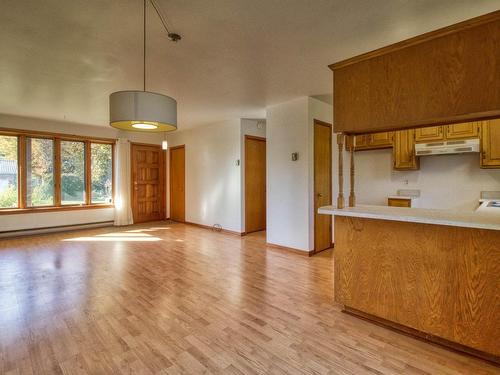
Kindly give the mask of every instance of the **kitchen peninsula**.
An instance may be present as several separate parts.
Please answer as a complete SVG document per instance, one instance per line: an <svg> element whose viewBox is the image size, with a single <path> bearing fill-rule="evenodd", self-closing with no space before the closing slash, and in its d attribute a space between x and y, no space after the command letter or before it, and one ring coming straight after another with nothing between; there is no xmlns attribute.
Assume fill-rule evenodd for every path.
<svg viewBox="0 0 500 375"><path fill-rule="evenodd" d="M500 217L496 214L464 213L441 210L369 206L339 209L330 206L321 208L320 213L334 215L335 235L335 301L343 305L346 311L362 316L455 348L497 361L500 355L498 340L500 336L500 301L498 289L500 285Z"/></svg>
<svg viewBox="0 0 500 375"><path fill-rule="evenodd" d="M392 147L394 134L400 135L394 152L400 159L394 169L418 170L419 158L415 152L415 133L432 126L436 129L472 121L489 121L482 129L498 132L500 113L500 71L498 67L500 52L500 11L492 13L330 65L334 73L334 131L339 133L339 194L337 206L320 207L319 213L334 216L334 298L348 313L499 363L500 355L500 214L495 212L467 212L431 209L372 206L356 206L354 155L356 148L355 136L367 135L377 148ZM481 143L481 168L499 168L495 158L500 156L500 144L485 132L481 133L476 126L469 126ZM351 165L349 207L345 207L343 191L343 148L345 140L351 156ZM374 134L386 134L384 139L375 139ZM363 143L358 149L369 147Z"/></svg>

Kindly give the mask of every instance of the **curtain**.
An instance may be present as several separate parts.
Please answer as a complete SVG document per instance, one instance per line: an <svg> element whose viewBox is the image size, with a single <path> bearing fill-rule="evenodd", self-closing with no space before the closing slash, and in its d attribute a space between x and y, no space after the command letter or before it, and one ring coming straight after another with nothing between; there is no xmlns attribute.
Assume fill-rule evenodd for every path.
<svg viewBox="0 0 500 375"><path fill-rule="evenodd" d="M116 174L115 187L116 191L115 200L115 213L114 226L120 226L133 224L133 220L131 204L131 192L130 188L131 184L130 153L130 142L125 138L120 138L117 140L115 157L116 163Z"/></svg>

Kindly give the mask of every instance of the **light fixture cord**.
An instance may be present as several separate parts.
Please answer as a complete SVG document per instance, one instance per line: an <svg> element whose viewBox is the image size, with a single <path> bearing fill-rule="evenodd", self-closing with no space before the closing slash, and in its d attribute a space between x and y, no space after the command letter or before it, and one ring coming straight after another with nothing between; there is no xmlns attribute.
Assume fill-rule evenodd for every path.
<svg viewBox="0 0 500 375"><path fill-rule="evenodd" d="M167 33L168 34L170 34L170 32L167 26L167 24L158 5L156 4L155 0L150 0L151 3L159 18L161 22Z"/></svg>
<svg viewBox="0 0 500 375"><path fill-rule="evenodd" d="M144 0L144 5L143 3L144 8L143 15L144 19L143 20L143 28L144 26L143 35L143 91L146 91L146 1L148 0Z"/></svg>

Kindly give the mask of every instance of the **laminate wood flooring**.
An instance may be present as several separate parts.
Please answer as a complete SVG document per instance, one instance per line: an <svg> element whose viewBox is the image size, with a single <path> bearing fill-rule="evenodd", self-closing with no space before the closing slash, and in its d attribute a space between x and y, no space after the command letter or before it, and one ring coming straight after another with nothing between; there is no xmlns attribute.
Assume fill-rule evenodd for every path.
<svg viewBox="0 0 500 375"><path fill-rule="evenodd" d="M0 374L499 374L499 368L481 360L406 336L343 313L333 302L333 266L331 250L310 258L266 247L264 233L256 233L242 238L188 225L162 222L121 228L106 228L0 240Z"/></svg>

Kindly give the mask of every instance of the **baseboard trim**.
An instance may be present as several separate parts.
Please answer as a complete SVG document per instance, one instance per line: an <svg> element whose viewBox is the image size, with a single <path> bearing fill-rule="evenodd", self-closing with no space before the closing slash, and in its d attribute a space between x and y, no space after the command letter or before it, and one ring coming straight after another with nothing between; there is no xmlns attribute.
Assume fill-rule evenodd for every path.
<svg viewBox="0 0 500 375"><path fill-rule="evenodd" d="M284 246L266 242L266 246L271 248L274 250L279 250L287 252L289 252L303 256L310 257L314 254L314 250L312 250L306 251L294 248Z"/></svg>
<svg viewBox="0 0 500 375"><path fill-rule="evenodd" d="M98 222L81 224L57 226L27 229L23 229L17 230L0 232L0 238L4 238L19 237L42 234L46 234L59 232L74 231L86 229L90 229L104 227L113 226L115 222L111 221L107 221L105 222Z"/></svg>
<svg viewBox="0 0 500 375"><path fill-rule="evenodd" d="M333 250L334 248L334 243L331 243L329 248L327 248L322 250L318 250L320 251L313 250L313 254L311 255L316 255L328 250Z"/></svg>
<svg viewBox="0 0 500 375"><path fill-rule="evenodd" d="M243 236L246 234L243 232L239 232L222 228L223 229L218 230L214 229L214 227L207 225L191 222L185 221L184 224L185 224L201 228L210 230L217 233L221 233L238 236L239 237Z"/></svg>

